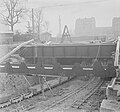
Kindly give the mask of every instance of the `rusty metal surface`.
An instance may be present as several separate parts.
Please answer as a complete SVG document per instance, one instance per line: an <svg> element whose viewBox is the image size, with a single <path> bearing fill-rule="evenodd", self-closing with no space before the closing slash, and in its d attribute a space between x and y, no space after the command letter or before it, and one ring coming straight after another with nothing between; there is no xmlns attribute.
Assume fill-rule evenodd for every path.
<svg viewBox="0 0 120 112"><path fill-rule="evenodd" d="M29 46L24 47L24 49L21 49L19 53L22 57L27 58L31 58L29 57L34 58L36 56L35 53L35 47L37 47L37 58L85 58L83 57L90 58L95 58L96 54L97 54L98 48L100 46L100 52L98 56L99 58L106 57L106 58L111 57L113 51L115 51L116 45L112 44L108 44L104 45L105 44L101 45L69 45L71 46L68 45L64 46L60 45L56 46L53 45L49 46L39 46L41 45L33 46L29 47Z"/></svg>
<svg viewBox="0 0 120 112"><path fill-rule="evenodd" d="M21 75L26 75L37 74L35 75L39 74L50 75L65 76L78 75L85 75L85 74L82 67L79 63L74 65L73 67L69 69L70 68L63 69L63 67L58 63L57 63L52 67L44 68L46 67L42 66L40 62L39 62L35 65L31 67L31 69L28 67L27 66L23 61L22 63L17 65L16 67L14 64L14 66L9 63L8 64L7 62L5 67L4 64L1 70L1 72L7 73L11 73L12 70L12 74ZM10 66L10 69L8 69L8 66Z"/></svg>

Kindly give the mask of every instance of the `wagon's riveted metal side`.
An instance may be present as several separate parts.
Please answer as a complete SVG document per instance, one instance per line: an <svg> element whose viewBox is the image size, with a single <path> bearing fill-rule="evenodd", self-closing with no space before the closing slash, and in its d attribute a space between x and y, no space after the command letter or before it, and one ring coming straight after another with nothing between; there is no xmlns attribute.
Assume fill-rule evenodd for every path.
<svg viewBox="0 0 120 112"><path fill-rule="evenodd" d="M25 46L19 50L19 54L26 59L26 61L32 64L36 62L37 59L40 59L45 62L54 63L55 60L61 64L64 65L72 65L76 63L76 62L79 63L83 62L83 59L87 59L88 60L93 59L98 55L97 59L111 59L112 53L113 52L115 52L116 46L117 45L110 43L111 44L106 43L108 44L71 44L63 45L65 44L51 45L45 45L47 46L39 45ZM99 53L98 51L99 49Z"/></svg>

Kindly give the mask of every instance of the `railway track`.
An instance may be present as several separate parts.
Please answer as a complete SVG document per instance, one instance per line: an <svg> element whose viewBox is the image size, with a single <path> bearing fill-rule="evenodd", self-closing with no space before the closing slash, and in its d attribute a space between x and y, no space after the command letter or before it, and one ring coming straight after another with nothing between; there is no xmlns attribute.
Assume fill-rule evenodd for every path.
<svg viewBox="0 0 120 112"><path fill-rule="evenodd" d="M95 87L96 88L91 89L87 95L85 95L84 99L82 98L79 99L72 104L72 107L75 108L79 109L83 104L87 102L87 99L88 101L90 97L100 88L104 81L100 81ZM82 100L81 101L81 99L82 99Z"/></svg>
<svg viewBox="0 0 120 112"><path fill-rule="evenodd" d="M32 102L28 102L28 104L27 105L25 104L25 105L20 105L22 101L22 102L27 100L35 96L36 94L35 95L32 93L32 95L30 97L27 97L27 95L26 95L26 98L24 98L20 100L20 99L17 99L18 100L18 102L16 101L17 102L11 103L11 104L5 107L9 107L10 105L12 105L16 103L16 105L18 105L16 109L13 109L12 111L9 112L19 112L19 111L25 111L34 108L36 106ZM52 85L52 88L58 87L57 86L59 86L70 81L69 81L75 78L73 77L70 80L62 80L62 82L59 84L59 83L55 85ZM50 90L48 88L45 88L45 93L47 90ZM40 91L42 91L40 90L40 91L39 90L37 94L39 94ZM1 112L1 110L0 111ZM1 108L0 108L1 109ZM4 108L3 109L4 109Z"/></svg>
<svg viewBox="0 0 120 112"><path fill-rule="evenodd" d="M8 112L25 112L26 111L32 110L36 108L36 101L33 100L33 101L31 100L31 101L29 101L30 99L28 98L28 99L23 99L22 101L18 102L18 103L12 104L10 106L11 107L13 105L14 105L12 108L8 108L7 107L0 110L0 112L5 112L5 111L8 111ZM57 85L55 87L52 88L55 89L57 87L59 88L59 86L62 86L62 84L64 85L65 84L65 85L68 84L72 80L73 81L76 80L76 77L72 77L71 79L64 82L64 81L61 84ZM64 93L64 91L61 91L59 95L61 96L61 94L63 94ZM23 102L25 101L26 103ZM56 93L57 95L58 93ZM14 106L14 109L13 109ZM41 100L42 101L42 99ZM84 85L84 84L83 84ZM82 85L81 85L82 86ZM66 90L65 91L66 91ZM47 92L47 91L46 92ZM68 92L67 93L68 93ZM44 99L43 99L44 100ZM9 107L9 106L8 107Z"/></svg>
<svg viewBox="0 0 120 112"><path fill-rule="evenodd" d="M76 89L75 90L70 92L64 96L64 97L59 100L56 101L50 105L41 110L37 110L40 112L50 111L53 112L55 111L53 110L58 111L59 109L59 112L61 111L65 111L64 110L74 106L79 102L79 106L81 103L81 106L83 102L84 104L85 99L86 101L88 97L89 98L94 92L92 91L95 91L100 87L103 82L103 80L102 82L99 78L95 78L95 77L91 80L85 85ZM54 108L56 108L57 106L58 110ZM69 99L72 99L70 102ZM82 94L84 95L81 95Z"/></svg>

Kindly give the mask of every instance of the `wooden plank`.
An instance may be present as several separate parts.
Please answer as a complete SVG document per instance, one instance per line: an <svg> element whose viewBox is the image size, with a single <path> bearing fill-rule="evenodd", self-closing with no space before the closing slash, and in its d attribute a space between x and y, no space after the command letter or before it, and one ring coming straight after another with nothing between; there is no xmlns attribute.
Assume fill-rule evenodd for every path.
<svg viewBox="0 0 120 112"><path fill-rule="evenodd" d="M34 39L31 39L31 40L24 42L18 46L10 52L4 56L0 59L0 63L1 63L10 56L22 47L27 44L34 41Z"/></svg>

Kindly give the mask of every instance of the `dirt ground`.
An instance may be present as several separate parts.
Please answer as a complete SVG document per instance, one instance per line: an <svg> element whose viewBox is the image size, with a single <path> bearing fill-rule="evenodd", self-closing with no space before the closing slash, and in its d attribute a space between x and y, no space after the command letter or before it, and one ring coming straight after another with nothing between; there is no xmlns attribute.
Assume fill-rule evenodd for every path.
<svg viewBox="0 0 120 112"><path fill-rule="evenodd" d="M13 110L17 109L18 111L19 112L24 112L23 109L24 108L25 110L25 108L27 109L30 104L31 108L28 110L25 111L28 112L41 112L41 110L50 105L56 101L62 98L67 95L70 91L74 91L76 88L84 86L89 80L87 78L83 77L77 77L68 82L54 88L52 90L55 95L55 96L52 95L50 91L46 91L45 93L45 97L42 96L42 94L39 94L29 99L26 99L19 103L13 104L8 107L4 108L5 109L0 109L0 112L18 112ZM88 112L88 110L85 110L84 107L81 111L81 109L70 108L67 108L67 105L66 108L63 112ZM47 112L53 112L53 110L50 111L49 109ZM54 111L59 112L61 111L57 111L60 109ZM90 79L93 77L88 78ZM87 79L86 81L84 80Z"/></svg>

